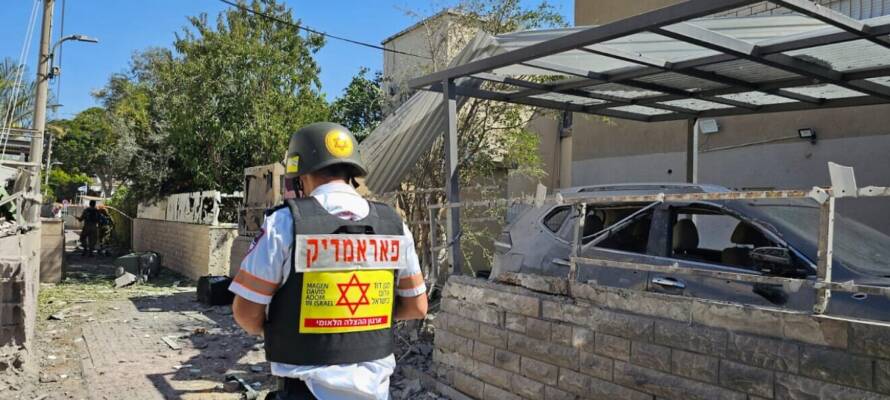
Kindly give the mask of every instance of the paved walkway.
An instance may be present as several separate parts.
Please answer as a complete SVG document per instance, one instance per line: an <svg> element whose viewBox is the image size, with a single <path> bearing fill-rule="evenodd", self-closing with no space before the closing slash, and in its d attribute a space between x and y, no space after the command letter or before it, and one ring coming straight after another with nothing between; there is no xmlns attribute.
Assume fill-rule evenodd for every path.
<svg viewBox="0 0 890 400"><path fill-rule="evenodd" d="M114 267L110 257L85 258L74 252L72 244L77 236L69 239L66 278L60 285L42 285L35 354L41 370L39 384L17 392L12 398L25 400L88 399L102 400L195 399L241 399L241 393L226 391L223 384L225 375L237 374L263 392L271 390L274 383L259 339L247 335L234 323L229 306L209 307L197 302L194 284L166 270L156 281L113 289ZM418 381L401 376L398 372L393 378L393 399L440 399L428 392L419 393ZM422 355L414 354L409 357L398 356L404 363Z"/></svg>

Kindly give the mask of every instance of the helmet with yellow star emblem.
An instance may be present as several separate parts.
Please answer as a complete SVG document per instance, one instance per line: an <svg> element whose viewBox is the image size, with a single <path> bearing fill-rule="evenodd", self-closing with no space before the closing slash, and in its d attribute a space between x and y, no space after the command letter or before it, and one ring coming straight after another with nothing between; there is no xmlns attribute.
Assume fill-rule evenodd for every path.
<svg viewBox="0 0 890 400"><path fill-rule="evenodd" d="M353 177L359 177L367 175L367 171L359 153L357 141L352 133L344 126L329 122L319 122L305 126L292 135L289 144L285 164L285 178L290 179L315 172L334 165L341 164L354 169Z"/></svg>

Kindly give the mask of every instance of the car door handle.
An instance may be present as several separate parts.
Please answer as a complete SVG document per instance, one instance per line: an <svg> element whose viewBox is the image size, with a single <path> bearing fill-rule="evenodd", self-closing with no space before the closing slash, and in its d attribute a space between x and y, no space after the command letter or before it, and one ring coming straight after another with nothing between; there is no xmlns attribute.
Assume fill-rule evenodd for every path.
<svg viewBox="0 0 890 400"><path fill-rule="evenodd" d="M553 264L555 264L570 267L571 265L570 261L566 259L558 258L554 258L552 261Z"/></svg>
<svg viewBox="0 0 890 400"><path fill-rule="evenodd" d="M664 287L668 288L681 289L685 289L686 286L684 282L671 277L655 277L650 281L654 284Z"/></svg>

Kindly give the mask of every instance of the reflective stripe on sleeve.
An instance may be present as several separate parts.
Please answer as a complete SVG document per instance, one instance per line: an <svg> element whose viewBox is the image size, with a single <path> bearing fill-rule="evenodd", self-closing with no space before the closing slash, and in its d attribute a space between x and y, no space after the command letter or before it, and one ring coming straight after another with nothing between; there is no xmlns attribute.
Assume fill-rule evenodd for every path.
<svg viewBox="0 0 890 400"><path fill-rule="evenodd" d="M416 297L427 292L427 288L424 282L421 285L414 288L408 289L397 289L396 294L400 297Z"/></svg>
<svg viewBox="0 0 890 400"><path fill-rule="evenodd" d="M271 296L275 294L279 286L278 284L265 280L250 273L243 269L241 269L234 279L235 282L247 289L258 294L265 296Z"/></svg>

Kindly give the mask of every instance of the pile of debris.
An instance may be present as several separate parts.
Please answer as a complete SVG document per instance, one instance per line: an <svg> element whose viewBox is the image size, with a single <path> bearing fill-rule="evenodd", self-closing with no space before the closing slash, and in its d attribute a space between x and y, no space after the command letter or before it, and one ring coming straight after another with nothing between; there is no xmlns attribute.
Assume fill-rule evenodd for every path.
<svg viewBox="0 0 890 400"><path fill-rule="evenodd" d="M25 360L23 350L14 344L9 346L0 346L0 396L6 391L21 391L26 384L30 381L29 376L24 369Z"/></svg>
<svg viewBox="0 0 890 400"><path fill-rule="evenodd" d="M419 321L412 321L400 322L396 328L396 348L395 355L397 362L397 368L391 379L391 392L393 400L409 399L436 400L445 398L432 391L424 382L430 382L432 374L432 357L433 349L435 312L430 312L425 320ZM435 305L431 305L430 310L436 309Z"/></svg>

